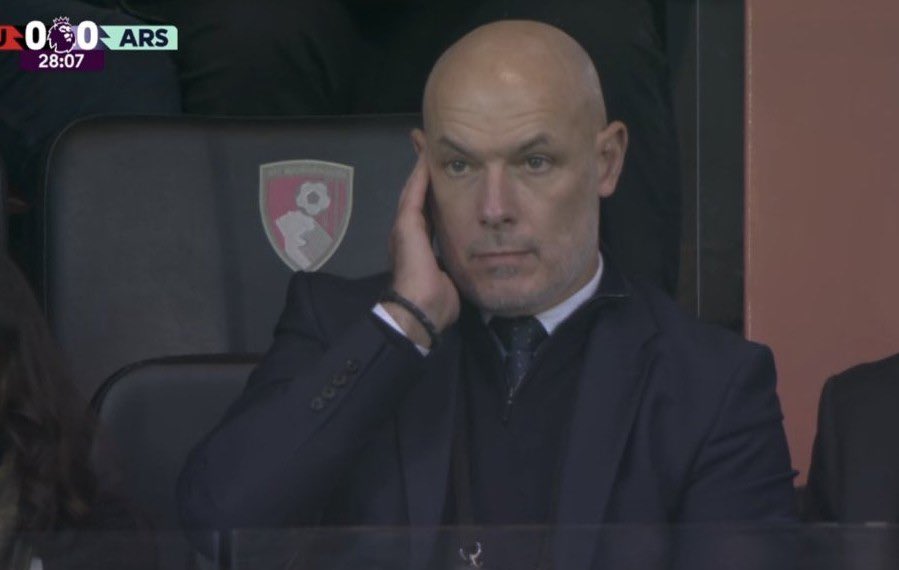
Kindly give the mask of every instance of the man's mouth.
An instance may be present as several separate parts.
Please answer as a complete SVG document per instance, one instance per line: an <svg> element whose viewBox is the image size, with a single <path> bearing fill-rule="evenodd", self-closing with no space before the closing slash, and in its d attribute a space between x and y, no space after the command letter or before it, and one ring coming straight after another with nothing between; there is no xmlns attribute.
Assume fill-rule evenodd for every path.
<svg viewBox="0 0 899 570"><path fill-rule="evenodd" d="M473 253L473 258L477 260L487 261L489 262L494 261L498 262L505 261L512 261L520 259L530 254L531 250L521 249L516 250L492 250Z"/></svg>

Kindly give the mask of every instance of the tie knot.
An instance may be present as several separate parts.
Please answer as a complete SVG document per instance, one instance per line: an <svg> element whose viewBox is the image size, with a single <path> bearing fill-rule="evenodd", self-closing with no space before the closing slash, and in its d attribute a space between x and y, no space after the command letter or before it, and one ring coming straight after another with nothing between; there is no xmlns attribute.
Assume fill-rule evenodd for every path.
<svg viewBox="0 0 899 570"><path fill-rule="evenodd" d="M532 316L522 316L509 318L495 317L490 320L489 325L505 348L507 352L534 352L541 342L546 339L548 335L539 320Z"/></svg>

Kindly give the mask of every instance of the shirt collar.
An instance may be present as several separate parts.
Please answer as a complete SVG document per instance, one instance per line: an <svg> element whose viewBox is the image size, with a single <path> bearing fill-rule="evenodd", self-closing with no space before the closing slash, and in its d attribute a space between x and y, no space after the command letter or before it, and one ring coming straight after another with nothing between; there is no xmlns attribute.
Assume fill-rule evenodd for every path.
<svg viewBox="0 0 899 570"><path fill-rule="evenodd" d="M594 296L598 289L604 269L604 263L602 254L598 252L598 266L594 275L588 283L565 300L558 304L534 316L541 324L548 334L552 334L557 327L583 304ZM485 323L489 322L493 315L486 312L481 312Z"/></svg>

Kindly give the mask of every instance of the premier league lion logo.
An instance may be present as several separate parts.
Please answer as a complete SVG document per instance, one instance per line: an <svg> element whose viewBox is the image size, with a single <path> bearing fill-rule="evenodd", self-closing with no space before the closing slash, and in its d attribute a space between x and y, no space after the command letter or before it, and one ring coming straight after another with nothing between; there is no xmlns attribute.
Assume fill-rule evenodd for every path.
<svg viewBox="0 0 899 570"><path fill-rule="evenodd" d="M48 42L50 46L56 54L65 54L71 52L75 45L75 34L68 17L60 17L53 20L53 25L48 32Z"/></svg>
<svg viewBox="0 0 899 570"><path fill-rule="evenodd" d="M342 164L311 160L295 160L260 165L260 212L269 241L283 261L293 270L313 271L321 267L335 252L343 239L348 225L352 207L352 190L353 168Z"/></svg>

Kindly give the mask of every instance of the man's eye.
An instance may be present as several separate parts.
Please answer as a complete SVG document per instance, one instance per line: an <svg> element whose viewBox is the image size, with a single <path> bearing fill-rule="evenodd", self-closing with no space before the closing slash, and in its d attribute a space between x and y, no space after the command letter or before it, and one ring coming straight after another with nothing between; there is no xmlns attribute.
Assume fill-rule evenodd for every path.
<svg viewBox="0 0 899 570"><path fill-rule="evenodd" d="M542 172L548 169L550 165L550 161L546 157L537 155L539 156L530 156L525 159L525 164L528 170L534 172Z"/></svg>
<svg viewBox="0 0 899 570"><path fill-rule="evenodd" d="M461 175L467 173L469 169L468 163L462 160L452 160L447 163L445 167L446 171L451 175Z"/></svg>

